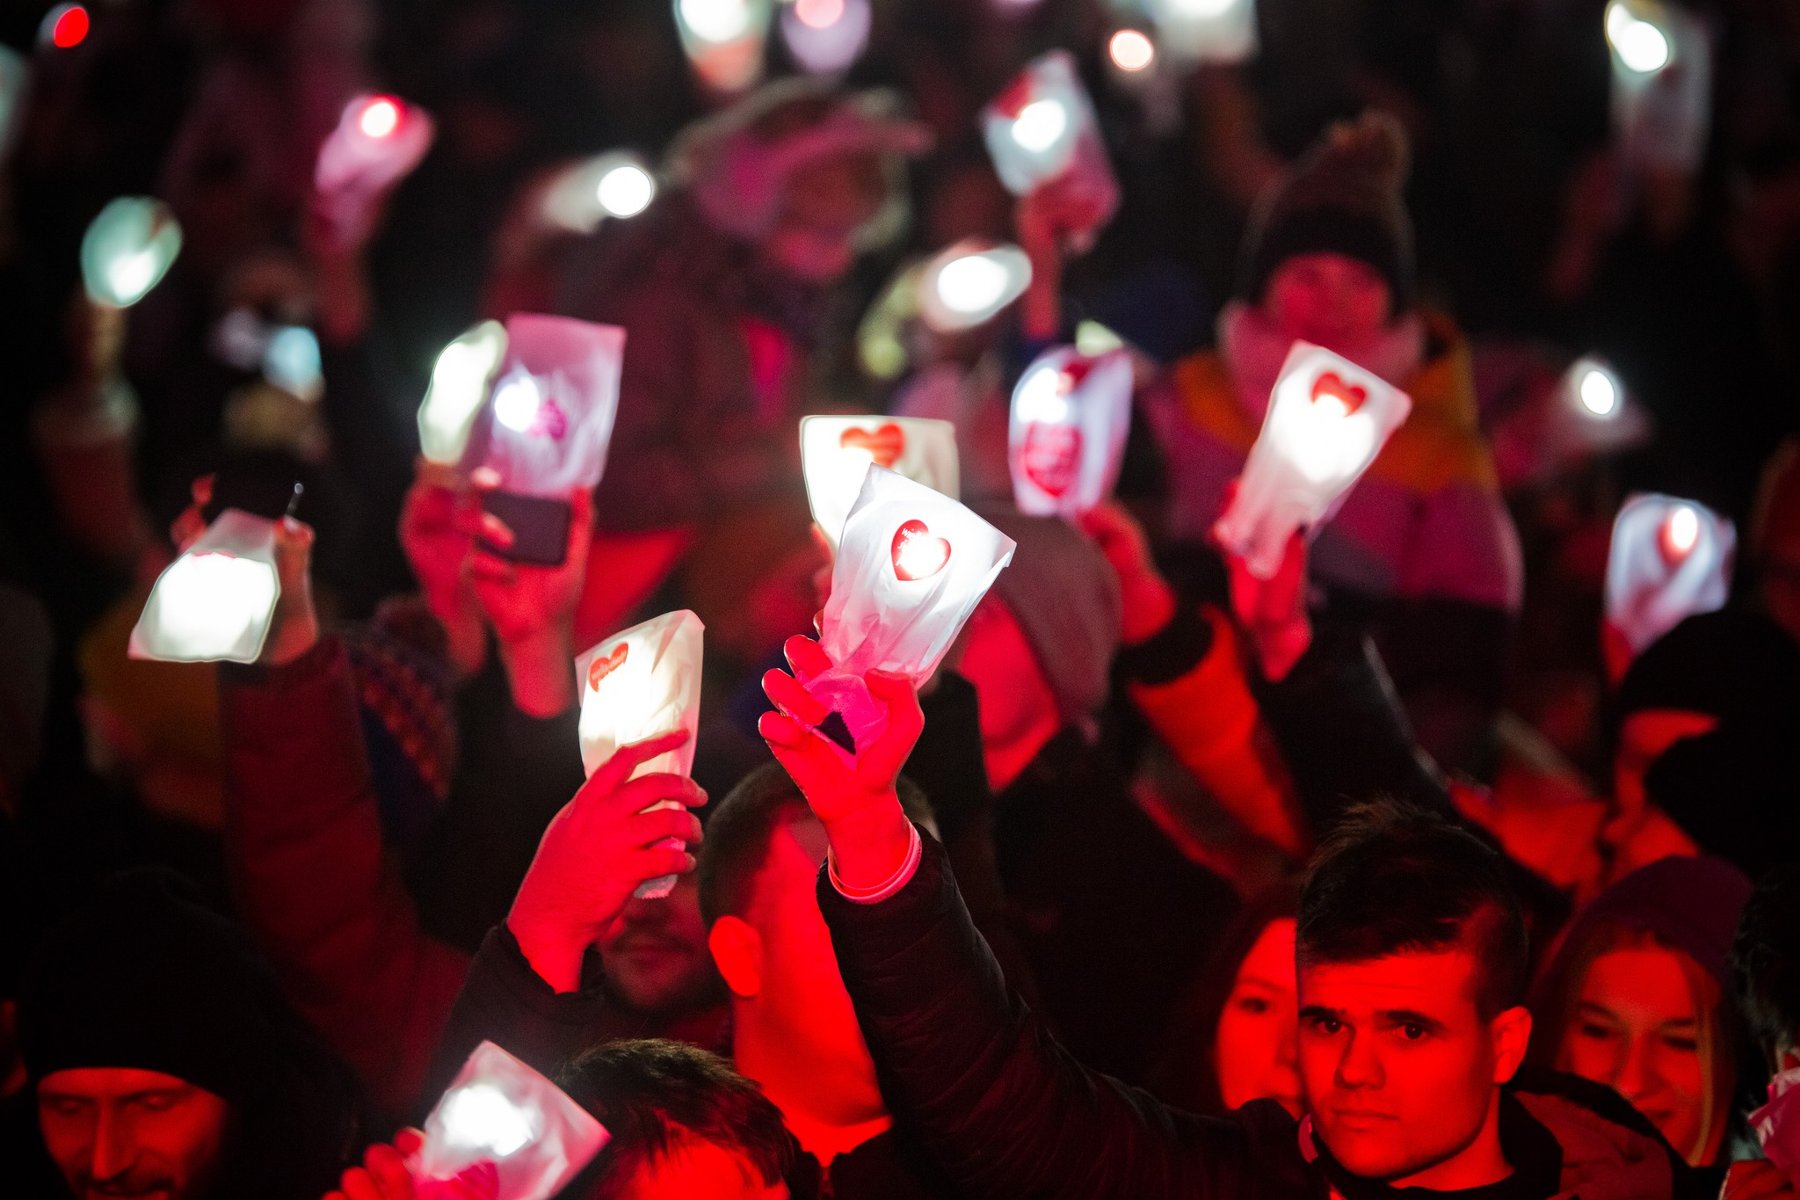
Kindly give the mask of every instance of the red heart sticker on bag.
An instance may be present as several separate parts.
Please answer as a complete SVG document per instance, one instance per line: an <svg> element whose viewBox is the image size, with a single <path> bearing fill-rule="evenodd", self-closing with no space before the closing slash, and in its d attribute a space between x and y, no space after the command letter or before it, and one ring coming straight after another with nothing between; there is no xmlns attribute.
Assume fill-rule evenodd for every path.
<svg viewBox="0 0 1800 1200"><path fill-rule="evenodd" d="M1020 454L1020 466L1028 482L1050 496L1059 499L1074 485L1078 472L1082 447L1082 434L1077 426L1054 426L1034 423L1027 427Z"/></svg>
<svg viewBox="0 0 1800 1200"><path fill-rule="evenodd" d="M1030 72L1025 72L1014 78L992 102L992 107L996 113L1008 119L1015 120L1032 99L1034 81Z"/></svg>
<svg viewBox="0 0 1800 1200"><path fill-rule="evenodd" d="M527 430L528 436L541 438L546 437L558 441L562 440L567 431L568 423L566 416L552 398L546 396L537 408L531 427Z"/></svg>
<svg viewBox="0 0 1800 1200"><path fill-rule="evenodd" d="M891 543L891 557L896 576L903 581L915 581L931 577L943 569L951 554L951 545L947 540L931 534L925 522L912 518L899 526Z"/></svg>
<svg viewBox="0 0 1800 1200"><path fill-rule="evenodd" d="M855 427L845 429L838 440L841 448L866 451L877 465L889 469L905 450L905 437L903 429L899 425L889 422L872 431Z"/></svg>
<svg viewBox="0 0 1800 1200"><path fill-rule="evenodd" d="M588 680L590 689L598 690L600 683L627 660L630 643L620 642L609 655L598 656L589 663Z"/></svg>
<svg viewBox="0 0 1800 1200"><path fill-rule="evenodd" d="M1336 399L1343 407L1347 416L1356 412L1368 399L1367 389L1362 386L1348 383L1335 371L1328 371L1319 375L1314 382L1311 391L1311 399L1315 403L1328 396Z"/></svg>

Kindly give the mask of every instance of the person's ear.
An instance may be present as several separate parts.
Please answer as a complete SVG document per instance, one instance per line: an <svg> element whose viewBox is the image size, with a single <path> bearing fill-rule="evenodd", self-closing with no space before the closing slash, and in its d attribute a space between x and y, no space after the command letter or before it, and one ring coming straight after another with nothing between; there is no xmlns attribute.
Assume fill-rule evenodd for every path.
<svg viewBox="0 0 1800 1200"><path fill-rule="evenodd" d="M760 994L763 952L760 934L746 922L735 916L726 915L714 922L708 932L708 945L720 977L736 997L749 1000Z"/></svg>
<svg viewBox="0 0 1800 1200"><path fill-rule="evenodd" d="M1515 1006L1502 1011L1490 1022L1490 1030L1493 1041L1495 1063L1493 1083L1500 1084L1508 1082L1520 1068L1528 1050L1532 1026L1532 1016L1524 1006Z"/></svg>

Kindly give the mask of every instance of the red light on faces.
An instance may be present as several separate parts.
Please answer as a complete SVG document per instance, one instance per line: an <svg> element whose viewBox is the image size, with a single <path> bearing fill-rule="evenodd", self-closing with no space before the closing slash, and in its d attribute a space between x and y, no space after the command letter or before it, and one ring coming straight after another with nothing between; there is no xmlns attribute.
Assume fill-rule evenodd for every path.
<svg viewBox="0 0 1800 1200"><path fill-rule="evenodd" d="M56 48L63 49L73 48L86 39L91 27L90 16L85 8L79 5L64 5L52 14L49 39Z"/></svg>
<svg viewBox="0 0 1800 1200"><path fill-rule="evenodd" d="M384 139L394 134L400 125L403 110L399 101L389 97L378 97L367 103L358 119L358 128L366 136L373 139Z"/></svg>

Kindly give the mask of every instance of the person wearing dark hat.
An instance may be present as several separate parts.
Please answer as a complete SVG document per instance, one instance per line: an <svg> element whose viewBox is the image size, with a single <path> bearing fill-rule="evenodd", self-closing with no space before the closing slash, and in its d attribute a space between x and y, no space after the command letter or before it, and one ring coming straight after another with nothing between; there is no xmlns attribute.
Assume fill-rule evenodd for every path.
<svg viewBox="0 0 1800 1200"><path fill-rule="evenodd" d="M1469 348L1451 319L1416 306L1412 229L1401 195L1409 158L1405 135L1393 117L1373 112L1334 127L1259 201L1242 246L1237 297L1219 315L1216 347L1180 361L1146 403L1167 465L1170 491L1166 533L1179 541L1204 542L1261 428L1274 382L1294 340L1331 348L1410 394L1414 407L1313 546L1315 577L1347 602L1359 602L1371 612L1390 667L1428 751L1452 766L1467 764L1498 704L1506 633L1522 597L1522 565L1517 536L1503 504L1491 453L1478 427Z"/></svg>
<svg viewBox="0 0 1800 1200"><path fill-rule="evenodd" d="M43 1147L74 1196L156 1196L174 1200L214 1197L315 1197L328 1186L356 1140L359 1108L348 1073L284 1006L273 976L241 930L188 897L178 875L143 869L119 877L47 935L23 985L18 1005L19 1048L35 1095Z"/></svg>

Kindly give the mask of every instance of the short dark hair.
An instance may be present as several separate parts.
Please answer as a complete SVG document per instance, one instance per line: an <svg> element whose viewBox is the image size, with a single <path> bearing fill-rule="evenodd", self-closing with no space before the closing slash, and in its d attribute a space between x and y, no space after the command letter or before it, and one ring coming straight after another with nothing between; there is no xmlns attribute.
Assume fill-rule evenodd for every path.
<svg viewBox="0 0 1800 1200"><path fill-rule="evenodd" d="M772 761L752 770L715 806L707 823L696 872L701 913L708 928L724 915L745 916L754 901L756 877L767 859L771 836L787 821L812 817L809 806L784 769ZM900 778L897 790L904 810L913 821L928 825L932 820L931 809L922 792L910 780Z"/></svg>
<svg viewBox="0 0 1800 1200"><path fill-rule="evenodd" d="M1477 967L1475 1003L1484 1019L1523 1002L1528 980L1528 937L1520 905L1506 878L1503 860L1497 852L1438 812L1386 798L1352 808L1318 848L1302 890L1297 925L1297 955L1300 962L1355 963L1406 951L1433 952L1462 946L1473 954Z"/></svg>
<svg viewBox="0 0 1800 1200"><path fill-rule="evenodd" d="M611 1136L601 1151L563 1195L605 1200L618 1196L639 1171L679 1152L685 1142L698 1139L742 1154L765 1186L780 1183L794 1170L800 1147L778 1111L757 1086L716 1055L679 1041L645 1039L605 1043L583 1052L564 1067L557 1080L565 1092L597 1118Z"/></svg>
<svg viewBox="0 0 1800 1200"><path fill-rule="evenodd" d="M1733 989L1744 1023L1772 1067L1780 1049L1800 1043L1800 864L1789 864L1773 870L1758 882L1742 913L1729 960Z"/></svg>

